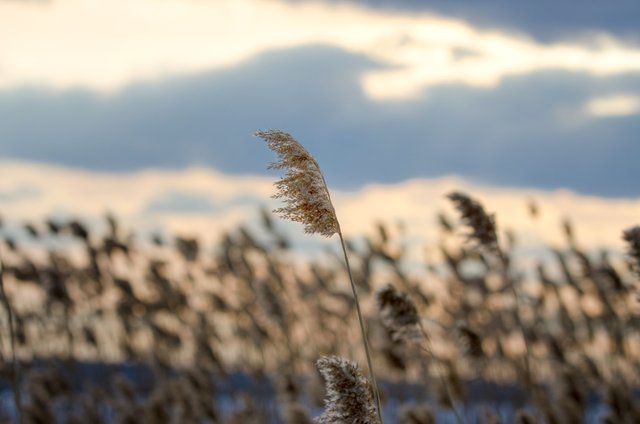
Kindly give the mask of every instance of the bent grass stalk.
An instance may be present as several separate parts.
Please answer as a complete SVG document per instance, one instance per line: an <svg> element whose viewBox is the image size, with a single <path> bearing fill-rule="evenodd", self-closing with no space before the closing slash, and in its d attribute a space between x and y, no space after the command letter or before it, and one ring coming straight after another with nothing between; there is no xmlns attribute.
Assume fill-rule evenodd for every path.
<svg viewBox="0 0 640 424"><path fill-rule="evenodd" d="M306 233L318 233L326 237L330 237L336 234L339 236L355 304L370 376L377 408L377 413L381 424L383 423L381 403L364 322L343 236L325 179L316 160L303 146L288 133L276 130L257 131L255 135L266 141L269 149L278 154L280 161L270 164L269 169L285 169L287 174L275 183L278 190L273 197L285 200L285 206L274 210L284 218L304 224Z"/></svg>

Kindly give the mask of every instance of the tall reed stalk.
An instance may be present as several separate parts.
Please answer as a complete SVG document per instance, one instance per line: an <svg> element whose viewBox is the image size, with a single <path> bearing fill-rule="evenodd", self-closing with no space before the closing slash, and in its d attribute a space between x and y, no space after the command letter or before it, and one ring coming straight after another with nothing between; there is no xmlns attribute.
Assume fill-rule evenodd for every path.
<svg viewBox="0 0 640 424"><path fill-rule="evenodd" d="M336 234L339 236L353 294L368 367L377 407L377 413L381 424L383 424L381 404L363 317L348 257L344 239L336 214L325 179L316 160L303 146L288 133L276 130L259 131L255 134L265 140L269 148L278 154L280 161L270 164L269 169L285 169L287 174L275 183L278 190L273 197L285 200L285 206L274 210L284 218L304 224L306 233L318 233L326 237L330 237Z"/></svg>
<svg viewBox="0 0 640 424"><path fill-rule="evenodd" d="M22 406L19 379L19 372L15 346L16 342L14 318L13 310L5 290L3 275L4 273L4 263L2 257L2 252L0 249L0 297L4 307L5 307L9 323L11 353L12 357L12 386L14 393L14 399L17 415L18 413L18 422L22 423L23 421Z"/></svg>
<svg viewBox="0 0 640 424"><path fill-rule="evenodd" d="M532 357L532 350L530 344L521 315L521 301L517 286L517 280L512 280L510 274L510 261L508 257L499 245L494 215L487 214L483 207L479 202L460 192L453 192L447 196L454 204L462 216L462 220L472 231L468 234L468 238L473 241L480 247L484 249L498 258L500 265L500 271L503 282L508 288L514 298L515 306L515 311L514 315L525 347L524 362L527 381L529 385L533 385L533 375L530 360Z"/></svg>
<svg viewBox="0 0 640 424"><path fill-rule="evenodd" d="M381 411L381 402L374 372L367 335L363 318L361 311L356 288L354 282L351 269L349 262L344 240L343 236L338 225L338 232L345 261L350 281L350 285L352 290L356 306L357 314L366 354L367 363L373 388L379 419L382 424L383 420Z"/></svg>

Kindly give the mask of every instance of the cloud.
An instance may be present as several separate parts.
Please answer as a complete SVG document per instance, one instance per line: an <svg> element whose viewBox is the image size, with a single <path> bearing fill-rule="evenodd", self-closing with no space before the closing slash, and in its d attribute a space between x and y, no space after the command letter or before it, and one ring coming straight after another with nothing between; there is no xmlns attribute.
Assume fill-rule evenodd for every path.
<svg viewBox="0 0 640 424"><path fill-rule="evenodd" d="M306 133L309 126L331 129L347 125L363 113L366 105L355 81L361 70L376 66L366 59L322 46L313 46L303 49L276 51L252 59L238 66L219 71L134 85L112 96L81 90L54 91L25 88L0 92L0 154L9 157L58 163L93 169L128 170L144 167L182 167L192 165L213 165L222 170L239 173L261 171L273 158L261 141L253 136L256 130L279 126L298 133Z"/></svg>
<svg viewBox="0 0 640 424"><path fill-rule="evenodd" d="M211 194L195 192L167 191L150 200L145 209L145 212L150 214L159 213L210 213L215 212L216 208L211 199Z"/></svg>
<svg viewBox="0 0 640 424"><path fill-rule="evenodd" d="M590 99L586 104L584 108L585 113L597 117L603 117L622 116L635 115L640 113L640 96L636 96L627 94L615 94L612 95Z"/></svg>
<svg viewBox="0 0 640 424"><path fill-rule="evenodd" d="M15 185L5 190L0 190L0 202L11 202L19 200L34 198L38 197L40 194L39 190L35 187L31 185Z"/></svg>
<svg viewBox="0 0 640 424"><path fill-rule="evenodd" d="M34 222L41 221L48 216L68 217L81 216L93 221L111 211L144 235L159 229L181 233L198 234L202 231L210 230L212 234L220 235L225 229L230 229L256 215L258 205L269 203L273 183L264 177L231 177L205 168L193 168L177 171L146 170L123 174L98 172L18 161L0 161L3 177L0 183L0 193L18 193L29 187L29 196L0 196L0 209L2 217L18 222L29 221Z"/></svg>
<svg viewBox="0 0 640 424"><path fill-rule="evenodd" d="M639 33L636 16L640 13L640 4L634 0L618 0L614 8L599 0L587 0L558 2L554 0L541 0L533 2L518 2L499 0L485 0L481 2L474 0L432 0L428 1L418 0L351 0L352 3L363 4L376 9L420 13L430 13L462 20L484 29L500 29L507 32L517 32L530 34L537 39L547 43L561 39L575 38L596 33L608 33L637 42ZM335 3L344 3L346 0L324 0ZM289 0L293 3L307 0Z"/></svg>
<svg viewBox="0 0 640 424"><path fill-rule="evenodd" d="M134 230L139 236L146 237L158 232L196 236L207 244L219 241L221 236L241 224L259 229L259 207L275 208L280 204L269 197L274 191L275 177L234 177L210 169L194 168L173 171L161 170L148 170L126 173L90 172L71 168L48 166L26 162L0 161L0 168L7 177L0 180L0 192L14 192L30 186L39 194L25 198L0 198L0 208L5 225L1 231L19 234L18 226L25 221L41 224L46 216L78 217L93 225L105 225L102 216L108 210L123 222L125 231ZM519 240L521 254L530 255L533 250L539 253L550 244L559 247L565 244L560 224L569 217L575 226L577 243L588 249L605 248L620 252L623 248L620 231L636 224L640 211L640 199L611 199L580 195L564 190L555 191L491 187L472 183L461 178L445 177L433 179L415 179L395 184L371 184L356 190L330 190L341 225L349 238L373 233L377 222L387 223L395 232L397 223L402 222L406 228L405 241L416 259L423 260L426 248L427 255L435 255L439 241L436 214L443 211L454 219L457 215L444 195L454 190L462 190L482 201L488 212L495 213L501 237L507 229L514 230ZM296 244L312 255L327 247L337 248L335 240L305 234L301 225L278 219L276 225L286 230ZM533 198L540 212L536 220L530 217L527 205ZM216 205L211 208L201 205Z"/></svg>
<svg viewBox="0 0 640 424"><path fill-rule="evenodd" d="M319 44L329 45L386 65L385 69L370 70L359 78L367 96L378 99L411 98L419 95L425 89L447 83L460 83L476 86L494 86L505 77L547 70L560 70L598 75L614 75L640 71L640 49L610 36L599 35L586 41L540 43L522 34L477 28L466 21L436 16L425 12L392 11L368 8L364 5L266 0L201 1L167 0L160 2L153 0L94 2L78 0L58 0L45 6L11 2L0 4L0 49L3 53L3 72L0 76L0 86L5 88L28 84L38 84L56 88L83 87L110 93L135 81L156 79L167 75L197 72L234 65L268 50ZM472 50L474 55L459 55L463 50Z"/></svg>
<svg viewBox="0 0 640 424"><path fill-rule="evenodd" d="M217 214L231 208L241 208L249 206L254 207L258 204L265 201L254 194L241 193L235 196L225 198L222 203L216 199L216 192L193 191L183 188L179 190L167 190L161 192L147 202L143 212L150 215L165 214L180 214L184 215L193 214Z"/></svg>
<svg viewBox="0 0 640 424"><path fill-rule="evenodd" d="M422 176L458 175L492 184L549 188L565 187L582 192L615 196L640 194L637 182L640 173L632 160L640 154L636 138L640 124L635 116L621 116L614 120L596 118L584 114L582 106L592 99L627 92L640 92L640 76L597 77L566 72L548 72L508 77L494 90L453 84L433 88L427 97L411 101L379 102L370 100L357 84L359 74L382 66L366 58L324 45L271 51L231 68L133 85L111 97L84 90L55 91L24 88L0 92L0 154L4 157L61 164L95 170L127 171L150 167L176 169L197 165L239 175L261 172L274 157L253 134L257 129L278 128L291 132L318 158L330 183L343 188L356 188L371 182L395 182Z"/></svg>

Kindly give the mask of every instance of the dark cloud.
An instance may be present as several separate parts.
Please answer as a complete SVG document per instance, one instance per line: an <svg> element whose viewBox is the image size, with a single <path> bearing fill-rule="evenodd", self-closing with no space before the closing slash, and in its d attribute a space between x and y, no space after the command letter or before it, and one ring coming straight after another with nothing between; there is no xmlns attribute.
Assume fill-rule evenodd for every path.
<svg viewBox="0 0 640 424"><path fill-rule="evenodd" d="M192 164L213 165L224 171L253 172L262 169L269 155L253 134L256 130L271 127L285 127L303 134L318 125L325 125L325 132L348 117L332 118L332 122L320 122L339 104L339 109L356 111L364 99L356 80L363 69L374 66L369 60L326 47L310 47L291 51L272 52L231 69L165 80L160 82L135 84L111 97L80 90L54 91L29 87L0 93L0 155L104 170L131 170L142 166L181 167Z"/></svg>
<svg viewBox="0 0 640 424"><path fill-rule="evenodd" d="M416 101L373 102L360 90L359 77L364 71L381 66L334 48L315 46L268 53L229 69L152 83L136 84L110 97L79 90L53 92L34 88L0 92L0 156L49 162L100 170L130 170L148 167L180 168L191 164L210 165L231 174L265 173L266 164L275 159L260 140L252 136L256 129L278 128L292 132L317 157L331 185L351 189L369 182L394 182L413 177L458 174L485 182L507 186L566 187L583 192L606 195L640 195L640 169L633 163L640 154L640 145L636 142L640 121L637 116L591 119L579 115L578 110L591 97L622 93L640 93L640 76L597 77L561 72L549 72L506 78L498 87L490 89L451 85L432 88Z"/></svg>
<svg viewBox="0 0 640 424"><path fill-rule="evenodd" d="M640 28L637 23L640 12L640 3L636 0L619 0L613 3L600 0L565 1L547 0L530 1L496 0L473 0L353 0L349 2L386 10L424 11L450 17L462 19L480 27L504 29L510 31L524 32L542 41L571 38L584 34L595 32L607 32L634 42L640 43ZM324 0L333 3L344 3L344 0ZM309 0L289 0L294 3L305 2Z"/></svg>

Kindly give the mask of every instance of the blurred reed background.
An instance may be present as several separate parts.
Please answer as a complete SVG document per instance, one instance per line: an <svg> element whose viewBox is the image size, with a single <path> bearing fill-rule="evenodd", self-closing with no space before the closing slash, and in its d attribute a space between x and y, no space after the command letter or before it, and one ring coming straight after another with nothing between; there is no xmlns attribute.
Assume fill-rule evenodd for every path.
<svg viewBox="0 0 640 424"><path fill-rule="evenodd" d="M98 232L77 219L34 222L24 228L30 240L13 240L0 227L3 283L15 317L16 348L24 423L76 422L308 423L323 410L324 385L314 365L321 356L338 355L365 364L346 272L341 256L330 250L303 261L290 250L290 239L268 211L262 211L262 229L255 233L242 226L227 231L216 244L203 246L198 238L178 236L140 239L131 228L110 214L104 218L106 231ZM439 215L441 263L423 261L420 274L406 264L404 241L411 229L379 222L369 236L346 242L367 323L386 422L410 423L455 422L454 410L466 422L637 422L640 414L636 401L640 352L636 276L630 258L585 252L576 241L577 230L568 221L556 230L564 233L566 243L529 269L517 267L510 254L518 242L517 231L499 239L500 210L493 218L473 198L459 192L450 196L461 216ZM8 318L1 313L3 390L0 411L5 422L18 419L11 385L13 373ZM637 231L625 232L633 258L638 259ZM540 213L532 203L531 220Z"/></svg>
<svg viewBox="0 0 640 424"><path fill-rule="evenodd" d="M379 424L369 385L377 380L385 424L458 423L640 423L637 283L640 253L640 185L640 142L640 1L406 0L109 0L0 0L0 423L118 423ZM304 143L323 165L341 223L325 227L324 214L309 215L312 232L344 235L344 257L337 240L305 235L297 225L272 218L273 178L261 175L270 153L255 146L254 129L274 126L304 135ZM289 186L280 180L281 197L325 193L298 174ZM285 202L284 215L299 221L298 212ZM315 198L304 204L325 207L327 199ZM362 340L370 340L371 359L365 356Z"/></svg>

